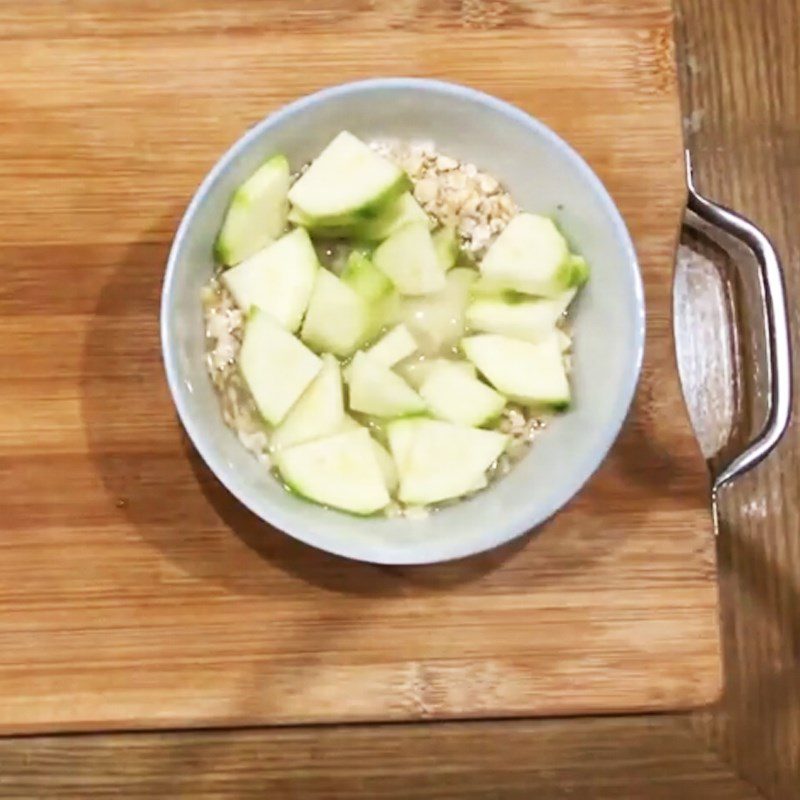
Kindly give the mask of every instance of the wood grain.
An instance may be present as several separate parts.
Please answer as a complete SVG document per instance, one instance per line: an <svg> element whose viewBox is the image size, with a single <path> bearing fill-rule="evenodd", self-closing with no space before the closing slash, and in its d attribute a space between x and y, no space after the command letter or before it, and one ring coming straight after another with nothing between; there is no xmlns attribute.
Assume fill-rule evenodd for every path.
<svg viewBox="0 0 800 800"><path fill-rule="evenodd" d="M291 729L44 738L0 741L0 795L4 798L194 798L272 798L394 800L469 800L474 799L535 800L675 800L755 800L760 796L750 786L729 773L720 760L697 745L686 720L641 719L568 721L459 723Z"/></svg>
<svg viewBox="0 0 800 800"><path fill-rule="evenodd" d="M61 3L3 4L0 101L7 124L0 129L0 201L5 209L0 248L13 269L0 297L0 329L16 358L0 361L0 476L6 531L0 545L0 728L3 732L533 715L685 708L713 701L721 691L714 553L705 467L686 418L673 361L670 295L676 234L684 197L679 120L668 3L464 3L447 10L428 2L336 5L320 2L174 4L69 3L76 25L65 25ZM323 85L379 72L445 76L499 94L543 117L580 149L606 182L630 224L643 264L649 315L645 371L631 420L610 458L580 497L531 539L470 561L429 569L383 569L346 562L311 551L256 521L223 490L183 440L164 385L157 338L158 292L169 240L187 198L219 152L251 123L286 100ZM455 23L458 37L442 34Z"/></svg>
<svg viewBox="0 0 800 800"><path fill-rule="evenodd" d="M722 494L719 504L719 548L724 628L726 691L719 712L697 716L697 729L703 742L717 747L739 771L771 798L800 798L800 487L797 480L800 433L795 422L774 457ZM797 208L800 192L800 4L794 0L731 0L724 3L681 0L678 20L684 105L695 121L689 137L702 191L753 218L776 242L785 266L795 354L800 353L798 336L800 317L800 238L797 231ZM752 330L744 329L745 346L757 347ZM756 405L764 405L756 390Z"/></svg>
<svg viewBox="0 0 800 800"><path fill-rule="evenodd" d="M600 719L406 726L305 729L306 746L288 747L282 737L297 733L285 730L147 735L108 735L6 740L0 742L0 796L11 797L296 797L295 783L304 776L304 797L359 796L396 797L449 796L562 798L581 797L752 798L755 793L706 753L711 743L770 798L796 800L800 780L792 756L800 751L797 680L785 663L796 664L798 543L797 499L792 484L798 450L795 433L757 476L728 490L721 529L726 690L719 713L696 717L697 738L686 737L680 717L621 718L610 728ZM791 286L796 285L800 243L791 216L798 193L798 82L797 5L794 0L678 0L678 53L689 136L702 189L732 204L737 203L769 230L781 247ZM157 13L156 4L130 3L117 22L116 3L98 2L67 18L62 3L0 5L0 36L44 40L72 35L123 35L136 25L157 33L210 18L223 3L193 3L169 14ZM717 331L704 325L695 332L696 352L687 360L708 375ZM59 280L66 310L72 302L89 307L84 292L73 292L73 281ZM422 760L421 752L437 760L438 770L419 771L407 758ZM355 763L341 754L362 731L369 745L353 744ZM64 261L62 275L80 276L80 254L70 266ZM492 749L492 769L484 759L477 771L471 758ZM123 291L142 291L134 275ZM730 94L736 95L736 122L730 117ZM757 83L751 74L753 59L760 59ZM28 279L17 283L15 297L32 282ZM716 281L693 282L718 292ZM401 763L410 778L394 770ZM762 58L768 42L772 56Z"/></svg>

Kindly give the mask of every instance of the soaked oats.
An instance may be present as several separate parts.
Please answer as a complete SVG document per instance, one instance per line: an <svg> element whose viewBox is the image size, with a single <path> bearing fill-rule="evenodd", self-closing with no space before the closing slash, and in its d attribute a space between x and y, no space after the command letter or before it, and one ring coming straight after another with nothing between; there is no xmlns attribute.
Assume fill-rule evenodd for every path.
<svg viewBox="0 0 800 800"><path fill-rule="evenodd" d="M405 170L414 183L413 194L424 210L442 225L455 227L459 234L462 248L476 260L480 259L497 236L518 212L518 208L509 194L493 176L480 171L476 165L437 153L432 143L426 142L407 143L388 140L373 142L373 148Z"/></svg>

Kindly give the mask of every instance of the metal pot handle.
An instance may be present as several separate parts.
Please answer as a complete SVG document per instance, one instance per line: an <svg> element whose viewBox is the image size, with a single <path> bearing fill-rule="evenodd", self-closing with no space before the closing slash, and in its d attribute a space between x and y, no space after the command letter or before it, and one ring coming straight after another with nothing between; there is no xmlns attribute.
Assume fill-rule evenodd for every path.
<svg viewBox="0 0 800 800"><path fill-rule="evenodd" d="M714 495L726 484L744 474L768 456L780 441L790 421L792 401L792 367L790 337L783 271L775 248L763 231L741 215L702 196L695 187L690 152L685 151L688 192L688 208L706 223L716 227L738 240L752 251L757 261L765 321L769 409L764 427L742 452L732 457L722 465L714 479L713 490Z"/></svg>

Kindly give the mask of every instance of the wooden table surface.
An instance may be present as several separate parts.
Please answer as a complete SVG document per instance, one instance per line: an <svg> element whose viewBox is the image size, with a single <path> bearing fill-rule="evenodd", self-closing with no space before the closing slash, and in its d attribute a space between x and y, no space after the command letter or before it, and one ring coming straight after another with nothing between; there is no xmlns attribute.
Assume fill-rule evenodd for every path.
<svg viewBox="0 0 800 800"><path fill-rule="evenodd" d="M800 797L800 536L798 469L800 438L793 427L776 456L721 495L718 511L726 690L719 707L702 713L651 717L227 731L91 735L0 740L0 797L334 797L703 798ZM746 213L766 229L780 247L785 263L790 298L798 297L800 245L794 213L800 196L800 42L800 6L796 0L677 0L678 53L689 144L695 157L698 185L707 194ZM157 3L140 3L141 15L102 15L109 0L32 4L2 0L0 37L40 36L40 47L72 25L90 48L93 26L100 18L124 40L158 17ZM469 12L488 24L512 22L527 3L481 0L436 4L409 1L397 4L410 13L446 7L453 17L437 13L437 25ZM718 330L709 321L694 338L698 352L686 359L695 371L717 366ZM558 1L531 3L541 15L554 12ZM718 411L726 399L710 397L702 407ZM211 15L222 0L195 3ZM600 8L614 0L590 0ZM792 305L792 323L797 321L797 302Z"/></svg>
<svg viewBox="0 0 800 800"><path fill-rule="evenodd" d="M716 700L721 689L717 571L708 472L686 412L674 359L672 308L673 255L686 198L679 95L673 60L671 0L648 0L638 7L559 0L547 25L528 10L496 29L473 19L449 37L439 23L462 18L427 10L420 20L396 19L395 0L343 5L336 36L292 0L270 0L235 40L217 33L238 23L249 5L239 0L202 11L191 5L143 15L138 0L117 1L115 18L93 14L99 29L90 49L79 30L51 30L46 0L26 30L51 40L45 49L24 38L0 50L0 69L9 69L5 110L13 126L0 130L0 160L12 179L0 185L0 203L10 207L0 238L14 267L0 310L7 349L19 357L0 366L0 462L21 468L0 474L0 491L9 497L0 549L0 734L254 726L639 713L702 707ZM187 444L164 380L156 308L170 241L188 197L221 149L266 112L329 82L409 72L447 76L517 102L566 136L604 180L629 226L641 265L648 322L641 378L626 427L601 467L570 505L538 528L535 538L452 564L396 570L344 561L304 546L259 521L229 494ZM498 162L496 176L523 200L533 174L521 179ZM288 31L277 46L271 27L279 17ZM310 67L284 75L292 54ZM596 297L608 291L598 279L586 289ZM236 95L221 113L225 85ZM576 360L594 357L578 343ZM377 54L382 45L396 55L389 61ZM9 68L21 58L28 72ZM415 30L427 18L432 31Z"/></svg>

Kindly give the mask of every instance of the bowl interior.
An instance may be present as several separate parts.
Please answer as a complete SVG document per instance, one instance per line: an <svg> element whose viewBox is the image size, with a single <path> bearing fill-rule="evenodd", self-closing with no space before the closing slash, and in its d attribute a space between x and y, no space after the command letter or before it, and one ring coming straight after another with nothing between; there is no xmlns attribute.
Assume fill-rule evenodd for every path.
<svg viewBox="0 0 800 800"><path fill-rule="evenodd" d="M472 90L432 81L378 80L342 86L299 100L256 126L223 157L199 189L181 224L170 258L162 305L162 333L168 377L182 421L203 458L224 484L252 511L282 530L314 546L349 557L382 563L421 563L465 556L502 544L545 520L573 496L602 461L627 413L638 376L642 354L644 314L641 284L634 251L622 220L599 181L581 159L551 131L516 108ZM556 215L575 250L586 257L592 268L591 278L574 305L573 407L540 436L527 456L504 478L474 497L419 520L361 519L324 509L288 494L241 445L222 420L216 396L205 371L203 325L199 293L212 271L212 244L232 192L269 154L285 152L294 168L313 157L342 128L364 138L432 139L440 151L476 164L503 182L523 209Z"/></svg>

